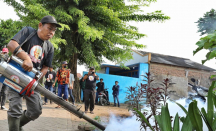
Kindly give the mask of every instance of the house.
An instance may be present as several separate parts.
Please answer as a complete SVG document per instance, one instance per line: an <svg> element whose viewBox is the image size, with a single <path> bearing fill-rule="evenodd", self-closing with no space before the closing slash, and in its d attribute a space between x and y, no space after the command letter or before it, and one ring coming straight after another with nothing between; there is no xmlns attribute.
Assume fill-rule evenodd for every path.
<svg viewBox="0 0 216 131"><path fill-rule="evenodd" d="M160 82L165 78L171 78L172 82L176 84L175 85L169 89L176 92L179 97L187 97L188 95L188 90L192 90L188 87L188 82L192 83L191 78L195 78L196 80L200 81L199 85L206 87L210 86L212 81L210 78L211 75L215 74L215 69L213 69L198 63L190 60L191 59L177 57L173 56L159 54L142 51L133 50L134 53L138 54L143 57L148 56L149 70L155 77L155 83L159 83Z"/></svg>
<svg viewBox="0 0 216 131"><path fill-rule="evenodd" d="M145 83L144 78L145 73L149 72L154 75L154 83L153 81L154 86L160 86L160 83L162 83L163 79L168 78L172 79L172 83L176 83L171 87L170 86L170 91L175 91L177 96L183 97L187 97L188 93L188 82L192 82L189 80L192 78L198 79L200 81L200 85L207 87L209 87L211 83L210 76L214 73L215 69L210 68L201 64L194 62L189 59L172 56L165 55L136 50L132 50L133 59L126 62L125 65L131 69L129 70L122 69L119 65L115 65L101 64L101 70L97 71L99 77L104 79L105 88L108 88L110 101L113 102L113 98L111 93L112 91L112 87L115 83L115 81L119 81L120 89L120 96L119 94L120 103L124 103L126 101L126 97L127 87L140 85L140 83ZM88 72L84 72L84 74Z"/></svg>

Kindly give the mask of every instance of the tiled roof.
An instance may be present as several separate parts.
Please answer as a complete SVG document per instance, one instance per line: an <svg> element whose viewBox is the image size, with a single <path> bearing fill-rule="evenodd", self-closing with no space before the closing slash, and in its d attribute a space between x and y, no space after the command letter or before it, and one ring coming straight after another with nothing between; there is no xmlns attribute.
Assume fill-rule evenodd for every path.
<svg viewBox="0 0 216 131"><path fill-rule="evenodd" d="M189 59L177 57L173 56L165 55L154 53L148 52L137 50L136 51L144 55L150 53L151 53L151 60L150 62L171 65L182 67L191 68L202 70L211 71L216 71L215 69L205 66L196 62L192 61Z"/></svg>

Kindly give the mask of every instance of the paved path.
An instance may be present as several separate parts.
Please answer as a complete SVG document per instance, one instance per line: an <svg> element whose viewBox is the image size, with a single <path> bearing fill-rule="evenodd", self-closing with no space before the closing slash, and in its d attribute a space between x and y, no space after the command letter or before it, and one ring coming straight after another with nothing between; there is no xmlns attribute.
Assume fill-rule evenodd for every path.
<svg viewBox="0 0 216 131"><path fill-rule="evenodd" d="M84 119L81 119L75 116L62 108L57 108L59 109L54 108L58 105L54 104L50 104L43 106L42 114L39 118L34 121L32 121L26 125L24 126L24 130L27 131L78 131L78 125L81 124L83 125L88 124ZM94 114L87 113L88 117L95 118L96 116L100 116L103 122L108 123L109 117L111 113L120 116L130 116L130 114L126 108L122 106L121 107L121 108L110 106L100 106L96 105L95 107ZM8 131L7 115L7 111L0 110L0 131ZM25 100L23 100L23 104L22 105L24 110L26 109ZM78 104L79 107L82 106L81 110L84 111L84 104ZM8 103L6 103L6 107L8 108Z"/></svg>
<svg viewBox="0 0 216 131"><path fill-rule="evenodd" d="M51 104L53 105L48 104L48 105L43 106L43 112L41 116L37 119L34 121L32 121L25 126L24 125L24 130L27 131L76 131L78 130L77 125L78 127L79 123L83 123L84 121L78 118L72 114L65 110L61 108L57 109L55 108L56 104ZM0 131L8 131L7 115L7 111L0 110ZM23 109L26 109L26 106L24 102L23 103ZM7 102L6 107L8 107L8 103Z"/></svg>

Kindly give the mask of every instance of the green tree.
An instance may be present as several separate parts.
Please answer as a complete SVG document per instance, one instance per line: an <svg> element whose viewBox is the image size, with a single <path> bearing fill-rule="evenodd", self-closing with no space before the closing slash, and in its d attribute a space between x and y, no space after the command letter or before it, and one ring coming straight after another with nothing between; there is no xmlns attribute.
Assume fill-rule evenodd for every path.
<svg viewBox="0 0 216 131"><path fill-rule="evenodd" d="M211 9L208 13L207 11L202 18L198 18L200 19L196 22L194 23L198 23L198 32L202 33L201 34L201 36L205 34L210 34L215 32L216 28L216 11L215 9Z"/></svg>
<svg viewBox="0 0 216 131"><path fill-rule="evenodd" d="M60 22L62 26L51 41L54 45L55 49L55 53L54 64L58 64L61 60L69 60L69 67L74 75L75 76L74 95L76 100L80 102L80 93L79 83L77 79L77 62L90 66L94 66L98 67L102 60L102 56L114 62L122 64L126 61L132 58L131 51L131 47L141 48L146 47L142 44L137 44L135 41L145 36L145 34L139 33L137 27L131 25L127 22L134 21L140 22L149 21L163 21L169 19L169 17L164 15L161 11L157 11L150 13L144 14L141 7L146 6L157 0L127 0L132 3L127 6L124 0L20 0L24 3L22 5L14 0L3 0L9 5L14 7L21 21L26 24L35 28L43 16L48 15L56 16L55 17L59 23Z"/></svg>
<svg viewBox="0 0 216 131"><path fill-rule="evenodd" d="M18 21L14 21L11 19L7 19L9 20L0 20L0 49L2 49L10 40L17 32L18 31L22 28L22 22Z"/></svg>
<svg viewBox="0 0 216 131"><path fill-rule="evenodd" d="M203 17L204 18L198 18L200 19L196 22L194 23L198 23L198 32L202 33L200 34L202 35L206 34L207 36L199 38L201 39L195 44L198 46L196 50L194 51L194 55L201 50L208 50L208 53L206 55L206 59L201 61L203 65L205 62L214 58L216 58L216 31L215 33L216 27L216 10L212 9L210 11L205 13Z"/></svg>

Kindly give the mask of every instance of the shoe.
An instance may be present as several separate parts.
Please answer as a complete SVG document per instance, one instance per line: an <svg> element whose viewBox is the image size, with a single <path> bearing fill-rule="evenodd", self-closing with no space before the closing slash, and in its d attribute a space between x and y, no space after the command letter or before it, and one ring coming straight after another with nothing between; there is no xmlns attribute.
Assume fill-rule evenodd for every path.
<svg viewBox="0 0 216 131"><path fill-rule="evenodd" d="M116 107L116 105L113 106Z"/></svg>
<svg viewBox="0 0 216 131"><path fill-rule="evenodd" d="M21 128L32 120L28 119L30 118L27 118L25 114L26 110L25 109L20 118L20 129L23 129ZM23 130L19 130L21 131Z"/></svg>
<svg viewBox="0 0 216 131"><path fill-rule="evenodd" d="M87 112L89 111L85 111L85 115Z"/></svg>
<svg viewBox="0 0 216 131"><path fill-rule="evenodd" d="M43 105L47 105L46 101L45 103L41 104Z"/></svg>
<svg viewBox="0 0 216 131"><path fill-rule="evenodd" d="M1 109L7 111L8 110L5 106L1 106Z"/></svg>
<svg viewBox="0 0 216 131"><path fill-rule="evenodd" d="M17 118L8 116L8 121L9 131L20 131L20 118Z"/></svg>
<svg viewBox="0 0 216 131"><path fill-rule="evenodd" d="M92 114L94 114L94 112L92 111L89 112Z"/></svg>

